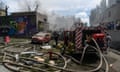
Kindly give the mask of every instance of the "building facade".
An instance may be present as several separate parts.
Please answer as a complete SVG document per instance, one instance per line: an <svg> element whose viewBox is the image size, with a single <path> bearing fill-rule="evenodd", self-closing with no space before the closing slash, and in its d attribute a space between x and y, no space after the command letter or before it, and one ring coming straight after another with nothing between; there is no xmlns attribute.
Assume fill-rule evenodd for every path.
<svg viewBox="0 0 120 72"><path fill-rule="evenodd" d="M120 0L109 0L108 3L108 7L105 7L107 8L103 11L102 12L100 8L100 11L95 11L99 8L97 8L91 11L90 20L91 25L94 26L97 24L108 24L112 23L117 24L119 21L120 23L120 13L119 15L120 11L120 3L119 2ZM114 1L114 2L113 3L113 1ZM115 2L116 2L116 3L115 4Z"/></svg>
<svg viewBox="0 0 120 72"><path fill-rule="evenodd" d="M120 3L120 0L108 0L108 6L110 7L118 3Z"/></svg>
<svg viewBox="0 0 120 72"><path fill-rule="evenodd" d="M103 18L103 11L104 13L107 8L107 1L106 0L102 0L99 6L95 6L97 7L95 9L91 10L91 13L89 18L91 26L95 26L99 25L100 21L101 22Z"/></svg>
<svg viewBox="0 0 120 72"><path fill-rule="evenodd" d="M0 16L5 16L6 15L5 10L1 9L0 10Z"/></svg>
<svg viewBox="0 0 120 72"><path fill-rule="evenodd" d="M30 36L38 32L43 31L47 31L48 29L47 16L36 12L19 12L15 13L10 14L12 15L7 16L7 19L6 16L1 16L0 19L0 26L3 25L1 26L6 25L11 27L10 35L11 33L11 35L14 34L20 36L20 35L23 36Z"/></svg>
<svg viewBox="0 0 120 72"><path fill-rule="evenodd" d="M116 4L107 9L103 12L103 20L100 22L105 22L103 23L108 22L115 22L120 21L120 13L119 15L120 11L120 4Z"/></svg>
<svg viewBox="0 0 120 72"><path fill-rule="evenodd" d="M103 12L107 7L107 1L106 0L102 0L100 4L101 12Z"/></svg>
<svg viewBox="0 0 120 72"><path fill-rule="evenodd" d="M95 26L99 24L100 23L102 19L102 14L101 16L102 12L101 9L98 5L96 8L92 10L89 18L90 22L90 23L91 26Z"/></svg>

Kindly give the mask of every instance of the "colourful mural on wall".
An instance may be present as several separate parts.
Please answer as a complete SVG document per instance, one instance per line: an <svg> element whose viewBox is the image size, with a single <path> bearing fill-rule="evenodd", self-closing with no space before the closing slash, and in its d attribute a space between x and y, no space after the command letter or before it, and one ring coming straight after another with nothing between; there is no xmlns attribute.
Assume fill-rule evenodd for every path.
<svg viewBox="0 0 120 72"><path fill-rule="evenodd" d="M18 32L18 34L24 34L25 33L25 29L27 25L28 21L27 22L27 17L25 16L21 17L17 17L15 18L17 30Z"/></svg>
<svg viewBox="0 0 120 72"><path fill-rule="evenodd" d="M36 33L37 29L36 26L36 22L35 21L37 20L33 20L36 18L32 18L35 16L8 16L7 18L7 22L6 23L6 18L7 17L3 16L1 17L0 18L0 26L9 26L10 28L9 35L31 35L35 33Z"/></svg>
<svg viewBox="0 0 120 72"><path fill-rule="evenodd" d="M8 18L9 22L8 24L11 28L9 33L10 35L15 34L24 34L27 23L27 21L26 17L10 17Z"/></svg>

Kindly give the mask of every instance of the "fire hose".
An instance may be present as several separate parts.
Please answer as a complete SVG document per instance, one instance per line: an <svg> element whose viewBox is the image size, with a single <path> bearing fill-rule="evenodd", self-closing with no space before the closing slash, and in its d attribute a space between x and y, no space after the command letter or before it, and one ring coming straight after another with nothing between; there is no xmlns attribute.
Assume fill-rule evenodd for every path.
<svg viewBox="0 0 120 72"><path fill-rule="evenodd" d="M65 70L64 69L66 68L67 64L67 63L65 59L62 55L55 53L53 53L63 58L64 62L64 66L62 67L54 66L50 64L42 62L40 62L36 60L29 58L23 57L19 57L20 61L22 59L30 61L37 62L37 63L46 65L54 68L59 69L59 71L60 72L60 70ZM10 67L6 64L16 65L14 66L19 66L27 68L36 70L44 72L50 72L36 67L32 67L25 65L18 64L16 63L3 60L3 62L2 62L5 66L6 67L10 69ZM15 57L11 55L5 53L4 57L5 59L5 56L9 56L14 58L15 60ZM11 69L14 71L21 71L19 70ZM26 54L28 54L29 53L30 55L30 52L26 52ZM25 52L23 53L20 54L25 54ZM32 52L31 52L32 54L34 53Z"/></svg>
<svg viewBox="0 0 120 72"><path fill-rule="evenodd" d="M107 61L101 51L96 41L93 39L93 40L95 43L97 47L96 49L94 46L86 45L83 51L82 56L79 62L78 60L77 60L69 56L70 58L80 64L82 63L84 56L84 55L86 51L86 50L89 46L96 50L99 54L100 56L100 64L97 66L98 67L92 70L84 71L77 71L69 69L65 69L67 65L66 61L64 57L61 55L61 57L63 57L63 58L65 62L65 63L64 67L53 66L53 65L47 63L41 62L37 62L39 61L29 58L21 57L18 59L24 59L34 61L39 63L42 64L52 67L58 69L62 71L71 72L93 72L98 71L101 67L104 59L106 66L105 72L108 72L109 70L108 62ZM15 65L24 67L29 68L31 68L29 66L25 66L17 64L11 62L7 62L3 61L4 65L6 63L10 64L14 64ZM40 70L44 72L45 72L45 70L41 70L40 68L39 72ZM39 70L38 69L33 67L33 69ZM47 71L46 70L46 72L47 72Z"/></svg>
<svg viewBox="0 0 120 72"><path fill-rule="evenodd" d="M86 45L84 48L80 61L79 61L74 58L70 56L69 57L74 61L79 64L81 64L83 60L85 53L86 49L90 46L91 47L97 51L99 52L100 58L100 64L96 67L98 68L92 69L94 70L82 71L78 71L81 72L93 72L98 71L101 67L103 63L103 59L106 65L106 67L105 72L108 72L109 71L109 67L108 63L106 59L102 53L99 46L95 40L96 39L92 39L95 43L97 47L97 48L93 46L89 45ZM73 70L73 72L74 72L74 71Z"/></svg>
<svg viewBox="0 0 120 72"><path fill-rule="evenodd" d="M99 46L94 38L91 39L95 42L95 43L98 49L101 53L106 65L106 72L109 72L109 65L106 59L102 53Z"/></svg>

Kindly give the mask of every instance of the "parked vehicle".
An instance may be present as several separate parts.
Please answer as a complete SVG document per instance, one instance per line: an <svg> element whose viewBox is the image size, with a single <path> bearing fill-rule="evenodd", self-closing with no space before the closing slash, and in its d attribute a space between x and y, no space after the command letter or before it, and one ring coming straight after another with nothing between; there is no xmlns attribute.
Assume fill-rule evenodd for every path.
<svg viewBox="0 0 120 72"><path fill-rule="evenodd" d="M40 32L32 36L32 41L30 42L34 43L38 43L42 44L43 43L48 43L51 39L51 34L49 33Z"/></svg>

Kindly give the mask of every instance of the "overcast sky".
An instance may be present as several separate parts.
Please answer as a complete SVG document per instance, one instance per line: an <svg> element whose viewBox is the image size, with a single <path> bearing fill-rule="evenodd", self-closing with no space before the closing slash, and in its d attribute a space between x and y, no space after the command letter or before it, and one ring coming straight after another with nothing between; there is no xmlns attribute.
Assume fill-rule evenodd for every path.
<svg viewBox="0 0 120 72"><path fill-rule="evenodd" d="M88 21L87 22L89 21L88 17L90 13L90 10L96 7L96 5L99 5L101 0L40 0L41 4L41 8L46 11L50 12L54 12L58 14L67 16L68 15L73 15L71 16L75 15L77 17L81 17L81 18L84 22ZM24 0L3 0L9 7L9 12L20 11L22 6L22 4L20 7L20 3L19 5L20 1L22 1L24 3L23 1L26 1ZM27 0L29 4L30 2L33 3L34 3L35 0Z"/></svg>

